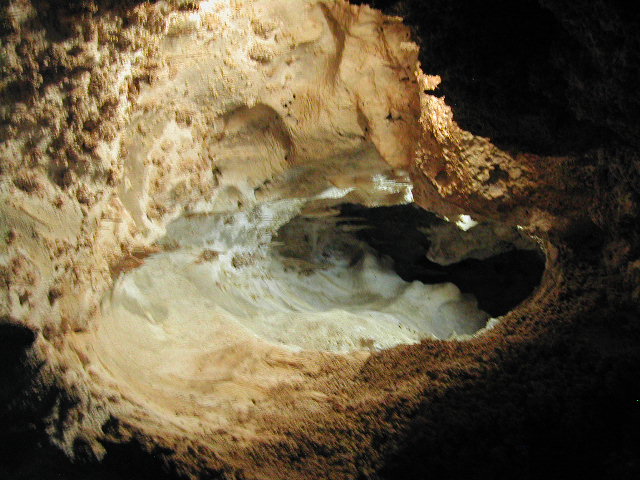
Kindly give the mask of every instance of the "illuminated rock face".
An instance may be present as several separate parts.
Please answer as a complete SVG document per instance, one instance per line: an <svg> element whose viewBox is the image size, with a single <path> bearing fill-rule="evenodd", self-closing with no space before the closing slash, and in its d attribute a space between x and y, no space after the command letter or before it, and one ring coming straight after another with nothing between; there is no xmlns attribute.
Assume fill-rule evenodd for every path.
<svg viewBox="0 0 640 480"><path fill-rule="evenodd" d="M139 443L145 451L159 451L172 468L190 476L219 474L225 478L366 478L376 475L417 430L433 452L448 432L465 433L452 418L468 418L461 405L481 405L479 416L523 377L532 386L548 380L567 386L565 363L593 371L593 362L558 362L538 376L534 364L571 352L571 339L576 318L593 316L606 280L632 285L639 269L629 266L619 279L616 267L631 257L630 244L597 236L594 244L575 239L597 229L584 212L585 201L594 204L596 225L609 212L633 214L633 196L599 199L604 188L597 176L571 175L578 158L512 152L459 127L445 98L434 97L441 78L421 73L417 47L400 19L341 1L204 1L115 5L78 2L67 9L16 1L3 9L3 111L0 198L2 280L1 315L12 344L33 344L24 364L41 365L30 398L49 440L77 461L110 456L115 444ZM483 258L501 250L503 239L522 248L519 231L531 234L547 256L547 270L541 286L529 300L486 330L488 316L453 285L401 281L388 262L350 232L334 228L336 214L345 202L369 207L406 204L413 201L468 228L477 220L488 243L480 246L445 226L434 230L429 258L445 264L468 257ZM520 361L531 367L514 379L510 373ZM608 254L602 265L595 260L602 247ZM470 426L484 432L471 412ZM409 446L398 458L422 450Z"/></svg>
<svg viewBox="0 0 640 480"><path fill-rule="evenodd" d="M59 120L35 147L27 132L15 132L4 150L8 158L32 148L37 159L29 170L15 160L7 161L3 203L9 290L3 306L9 319L39 332L33 353L47 362L46 377L74 396L74 407L55 406L48 427L52 440L70 456L78 455L77 444L102 457L101 439L123 440L140 434L174 449L182 432L211 448L211 469L246 462L235 454L265 442L262 425L281 425L272 415L291 418L326 412L333 407L328 395L310 385L309 380L327 383L327 373L357 369L373 351L436 336L471 334L483 327L488 317L454 286L409 285L353 238L336 236L333 255L309 273L314 258L284 258L270 241L279 228L298 214L322 218L346 201L372 206L410 202L412 185L407 173L418 134L417 49L401 21L366 7L354 7L342 2L250 2L208 1L187 10L164 4L122 10L132 28L121 29L117 19L88 21L57 44L58 62L83 65L87 72L45 87L44 83L30 85L35 114ZM19 36L23 23L39 14L30 6L15 3L8 11ZM29 53L47 52L47 40L33 34ZM114 417L124 429L106 434L101 426ZM19 106L11 120L28 124L27 107ZM73 111L65 118L70 83L73 87ZM418 304L426 295L430 315L421 314ZM19 56L5 59L18 75ZM358 265L350 265L349 255L362 257Z"/></svg>
<svg viewBox="0 0 640 480"><path fill-rule="evenodd" d="M420 282L406 283L394 272L390 261L379 257L365 244L329 222L324 225L303 218L287 226L275 241L287 251L280 253L271 241L269 232L278 227L273 221L286 219L282 212L291 209L286 201L263 205L248 214L228 214L176 220L164 241L174 246L171 250L148 258L143 265L119 278L103 303L101 328L105 344L125 350L127 337L143 344L156 336L164 348L154 348L164 359L182 368L193 362L175 362L166 358L166 353L191 337L191 350L195 352L204 344L209 352L216 350L217 345L224 347L242 345L242 338L251 339L252 345L258 340L294 351L312 350L342 353L364 350L379 350L401 344L417 343L424 338L449 338L453 336L474 334L486 323L487 315L478 310L472 298L462 296L453 284L427 285ZM130 336L135 324L147 329L147 333ZM117 341L109 339L119 329L123 336Z"/></svg>

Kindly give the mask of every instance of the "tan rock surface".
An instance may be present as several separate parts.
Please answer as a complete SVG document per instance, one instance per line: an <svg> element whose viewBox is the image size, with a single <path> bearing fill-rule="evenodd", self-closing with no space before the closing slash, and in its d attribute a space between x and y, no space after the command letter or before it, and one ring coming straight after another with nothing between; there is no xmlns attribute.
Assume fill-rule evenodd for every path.
<svg viewBox="0 0 640 480"><path fill-rule="evenodd" d="M413 431L444 433L475 397L484 407L513 379L505 365L512 360L534 367L545 355L528 346L539 343L552 352L562 352L579 319L596 316L604 297L615 298L607 282L636 286L640 268L632 262L632 241L607 239L605 260L567 240L571 235L603 224L613 211L634 210L634 201L619 202L626 190L611 192L579 158L507 152L458 127L445 100L429 94L439 80L422 74L417 63L418 50L402 22L370 8L331 0L282 0L128 3L113 8L84 2L74 10L26 0L14 0L4 10L7 34L2 37L0 184L0 319L36 332L30 362L43 364L37 375L40 390L55 386L56 395L44 421L50 440L72 458L103 457L107 444L137 441L148 451L158 451L173 468L194 478L205 472L233 478L344 479L373 476ZM115 327L99 306L119 273L141 267L147 254L173 247L160 241L175 218L250 209L266 202L281 200L318 215L345 201L372 206L407 202L412 183L416 203L451 219L461 214L522 226L544 246L548 266L540 290L492 329L466 342L430 340L373 353L365 350L344 354L310 351L293 352L225 330L234 346L212 352L195 341L167 351L147 340L148 331ZM601 352L611 347L597 322L585 342ZM457 403L456 390L465 387L472 393ZM161 356L172 369L155 369ZM202 261L216 261L217 255L203 252Z"/></svg>

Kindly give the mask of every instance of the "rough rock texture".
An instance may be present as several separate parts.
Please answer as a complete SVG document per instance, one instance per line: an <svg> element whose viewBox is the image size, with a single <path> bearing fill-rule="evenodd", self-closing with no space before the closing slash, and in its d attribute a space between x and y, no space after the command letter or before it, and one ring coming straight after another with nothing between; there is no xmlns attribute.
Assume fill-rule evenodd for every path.
<svg viewBox="0 0 640 480"><path fill-rule="evenodd" d="M640 243L638 236L640 161L636 153L638 96L631 83L638 77L637 16L617 2L429 2L377 2L416 26L424 75L416 66L418 52L399 20L341 2L237 1L219 8L215 2L72 2L64 8L40 0L2 3L0 192L2 360L2 437L0 473L10 478L85 478L89 475L160 478L163 463L175 474L216 478L420 478L573 477L584 472L602 478L632 478L638 474L639 359ZM346 192L342 200L372 205L401 202L409 169L417 203L444 216L466 215L521 226L540 241L547 255L547 267L540 290L488 332L466 342L429 341L375 353L344 355L248 350L244 358L252 367L287 377L230 405L222 419L200 402L207 382L172 380L171 388L146 383L144 371L115 369L101 354L99 299L112 285L112 275L140 264L169 222L180 215L222 211L272 199L312 198L331 187ZM21 455L16 439L44 445ZM311 209L331 208L333 201L310 204ZM379 175L396 187L380 188ZM45 447L51 442L67 455Z"/></svg>
<svg viewBox="0 0 640 480"><path fill-rule="evenodd" d="M500 147L517 151L562 155L622 141L637 145L638 102L640 98L631 86L640 69L637 29L640 18L634 9L617 0L583 1L524 0L516 5L505 0L454 2L436 0L425 3L408 0L373 0L370 4L404 16L407 23L415 27L422 46L421 59L426 73L441 75L444 81L438 92L455 111L457 120L461 127L478 135L489 137Z"/></svg>
<svg viewBox="0 0 640 480"><path fill-rule="evenodd" d="M379 253L392 259L395 272L407 282L419 281L428 284L451 282L464 293L473 295L478 302L478 307L493 317L499 317L512 310L530 295L538 286L545 269L545 257L534 240L524 235L517 229L497 224L468 222L463 231L456 223L448 222L414 204L369 208L353 204L341 206L341 221L352 227L360 228L356 234L358 239L367 243Z"/></svg>
<svg viewBox="0 0 640 480"><path fill-rule="evenodd" d="M637 476L638 412L632 406L637 401L638 317L638 272L639 240L636 225L640 211L639 180L640 165L635 148L638 136L638 93L628 84L638 73L638 15L619 2L459 2L431 1L427 9L422 2L379 1L372 4L404 16L421 40L421 59L424 71L439 76L424 78L422 125L425 129L414 173L418 203L451 215L462 212L526 227L547 245L547 273L539 297L508 316L505 327L513 320L513 344L491 372L474 373L439 402L425 402L414 427L411 446L403 448L385 472L408 477L429 474L455 478L467 476L576 476L584 473L609 478ZM456 414L450 404L477 405L473 412L463 406ZM417 456L428 460L411 464Z"/></svg>

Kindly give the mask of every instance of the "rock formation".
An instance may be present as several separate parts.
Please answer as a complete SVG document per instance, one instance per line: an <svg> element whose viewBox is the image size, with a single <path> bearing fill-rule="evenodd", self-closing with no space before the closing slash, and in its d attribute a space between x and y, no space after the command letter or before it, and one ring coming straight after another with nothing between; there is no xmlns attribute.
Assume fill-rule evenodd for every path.
<svg viewBox="0 0 640 480"><path fill-rule="evenodd" d="M0 239L2 372L0 474L10 478L159 478L336 479L371 478L568 477L584 472L617 479L638 473L638 346L640 162L636 153L638 94L631 87L638 69L637 17L616 2L467 2L371 1L372 7L339 0L73 1L62 7L46 0L9 0L0 6ZM467 258L483 259L513 248L541 249L547 259L540 287L505 316L491 320L453 284L428 285L404 282L340 214L344 203L369 208L413 203L435 214L440 223L424 228L432 237L428 258L445 265ZM468 238L442 218L471 229Z"/></svg>

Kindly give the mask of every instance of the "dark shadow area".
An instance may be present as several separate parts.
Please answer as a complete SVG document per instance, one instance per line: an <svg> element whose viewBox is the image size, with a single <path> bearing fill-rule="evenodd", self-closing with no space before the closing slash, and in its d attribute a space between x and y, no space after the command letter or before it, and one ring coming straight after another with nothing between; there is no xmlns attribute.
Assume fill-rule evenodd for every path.
<svg viewBox="0 0 640 480"><path fill-rule="evenodd" d="M29 351L36 335L28 328L8 323L3 319L0 330L0 480L179 480L183 478L168 473L160 457L146 452L138 443L105 445L107 453L103 461L99 463L85 446L77 444L78 460L72 463L63 452L51 444L46 433L44 419L58 401L62 405L73 405L74 401L63 392L54 387L45 387L38 383L39 365L30 358Z"/></svg>
<svg viewBox="0 0 640 480"><path fill-rule="evenodd" d="M7 405L14 396L29 384L30 380L29 375L24 375L23 366L26 360L28 351L32 344L35 338L34 333L28 328L11 323L8 323L9 319L2 318L0 325L0 405Z"/></svg>
<svg viewBox="0 0 640 480"><path fill-rule="evenodd" d="M556 329L532 340L513 340L491 355L493 363L486 363L461 377L453 364L450 371L431 372L429 366L424 367L428 376L450 376L453 385L440 395L425 399L418 409L410 430L405 437L405 442L388 460L379 477L386 480L409 479L415 480L430 479L574 479L627 480L640 478L640 351L637 346L640 336L638 324L627 312L613 312L606 308L591 313L583 320L593 326L588 330L575 325ZM612 329L606 318L617 318L617 329Z"/></svg>
<svg viewBox="0 0 640 480"><path fill-rule="evenodd" d="M185 477L172 473L159 456L147 452L138 443L118 444L106 444L107 453L101 463L93 458L81 458L73 462L59 449L50 444L44 432L44 426L39 419L34 416L23 417L2 423L3 430L0 434L0 478L16 480L183 480Z"/></svg>
<svg viewBox="0 0 640 480"><path fill-rule="evenodd" d="M634 79L640 78L640 10L631 3L618 0L473 0L461 2L446 0L361 0L353 3L366 3L392 14L401 15L414 30L421 46L420 59L425 73L440 75L443 82L434 94L446 97L446 102L453 108L455 120L466 130L492 139L496 145L506 149L544 154L577 153L618 141L638 146L640 119L640 92L634 85Z"/></svg>
<svg viewBox="0 0 640 480"><path fill-rule="evenodd" d="M183 480L185 477L172 473L164 465L160 457L147 452L137 443L118 445L106 445L108 453L102 462L86 461L71 462L62 451L49 444L40 427L32 427L30 431L19 434L13 433L10 438L2 434L0 439L7 444L0 454L4 460L0 465L0 478L15 480L173 480Z"/></svg>
<svg viewBox="0 0 640 480"><path fill-rule="evenodd" d="M368 244L382 255L390 257L394 263L394 269L402 279L409 282L417 280L427 284L450 282L456 285L464 293L471 293L478 299L479 307L494 317L504 315L530 296L540 283L545 266L544 255L538 251L514 249L483 260L469 259L447 266L440 265L429 260L426 256L430 246L429 238L418 229L445 223L435 215L412 204L389 207L368 208L358 205L348 204L341 206L341 214L346 224L365 225L369 227L356 233L357 237Z"/></svg>

